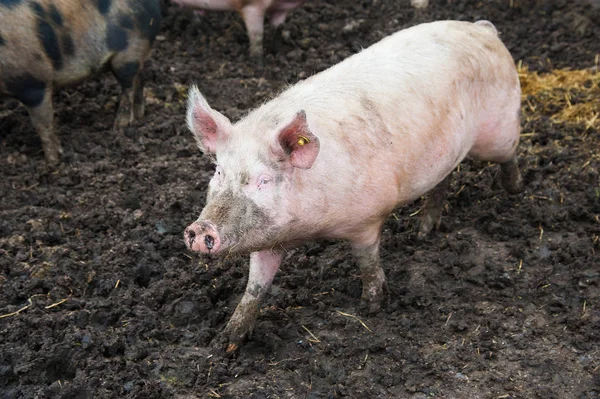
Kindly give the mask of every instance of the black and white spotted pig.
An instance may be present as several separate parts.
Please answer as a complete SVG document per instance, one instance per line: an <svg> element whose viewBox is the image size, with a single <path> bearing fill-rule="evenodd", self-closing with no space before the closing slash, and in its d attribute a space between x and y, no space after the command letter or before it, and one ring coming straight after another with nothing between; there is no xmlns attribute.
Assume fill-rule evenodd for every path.
<svg viewBox="0 0 600 399"><path fill-rule="evenodd" d="M114 126L118 130L143 115L143 84L140 72L159 29L161 17L160 0L0 0L0 95L16 98L27 107L33 124L41 139L46 160L50 164L57 164L62 150L53 128L53 115L52 94L57 88L78 82L103 69L110 69L122 87L122 92Z"/></svg>

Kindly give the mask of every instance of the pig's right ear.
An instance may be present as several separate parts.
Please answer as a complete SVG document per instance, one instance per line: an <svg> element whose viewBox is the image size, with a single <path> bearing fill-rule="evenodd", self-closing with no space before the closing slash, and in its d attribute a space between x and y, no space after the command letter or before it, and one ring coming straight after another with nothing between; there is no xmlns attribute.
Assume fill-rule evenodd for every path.
<svg viewBox="0 0 600 399"><path fill-rule="evenodd" d="M194 135L200 149L205 153L215 154L217 141L225 140L229 134L232 125L228 118L211 108L196 86L192 86L189 91L188 95L187 118L187 125Z"/></svg>

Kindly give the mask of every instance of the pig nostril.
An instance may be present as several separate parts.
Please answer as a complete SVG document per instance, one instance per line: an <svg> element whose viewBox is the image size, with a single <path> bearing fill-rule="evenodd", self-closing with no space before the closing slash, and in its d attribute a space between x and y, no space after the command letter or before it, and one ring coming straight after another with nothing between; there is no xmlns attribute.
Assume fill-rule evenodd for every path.
<svg viewBox="0 0 600 399"><path fill-rule="evenodd" d="M189 231L188 229L188 236L190 240L193 240L194 239L196 235L195 231L190 229Z"/></svg>
<svg viewBox="0 0 600 399"><path fill-rule="evenodd" d="M206 235L204 239L206 246L209 250L213 248L214 244L214 239L212 236L208 235Z"/></svg>

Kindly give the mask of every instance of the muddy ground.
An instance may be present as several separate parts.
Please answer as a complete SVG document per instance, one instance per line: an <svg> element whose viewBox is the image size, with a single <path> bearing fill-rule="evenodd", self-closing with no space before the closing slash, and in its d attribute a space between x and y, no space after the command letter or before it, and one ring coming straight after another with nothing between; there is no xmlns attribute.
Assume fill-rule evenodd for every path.
<svg viewBox="0 0 600 399"><path fill-rule="evenodd" d="M429 9L416 13L405 0L343 1L310 0L289 17L283 50L274 55L267 49L266 67L260 71L247 59L248 44L240 17L230 13L211 13L199 21L190 13L168 6L160 38L147 65L147 116L120 135L111 131L119 89L113 78L107 74L55 95L57 130L65 151L64 162L57 171L46 169L40 143L23 107L8 99L0 102L0 316L0 362L0 398L419 398L566 398L589 399L600 398L600 132L570 123L557 124L544 115L524 122L519 157L527 191L508 196L497 183L498 166L466 161L454 175L441 229L422 242L415 238L421 200L396 211L385 225L381 260L389 281L390 297L386 309L373 317L360 313L361 280L346 244L337 242L310 243L289 252L260 314L253 336L234 357L210 350L211 342L226 324L244 290L248 267L246 259L208 259L186 251L181 231L200 214L213 167L199 151L184 124L185 90L195 81L214 107L234 120L296 81L322 70L396 30L422 22L441 19L492 20L515 58L537 71L568 67L578 69L593 67L600 48L600 10L578 1L549 1L533 5L505 0L488 1L436 0Z"/></svg>

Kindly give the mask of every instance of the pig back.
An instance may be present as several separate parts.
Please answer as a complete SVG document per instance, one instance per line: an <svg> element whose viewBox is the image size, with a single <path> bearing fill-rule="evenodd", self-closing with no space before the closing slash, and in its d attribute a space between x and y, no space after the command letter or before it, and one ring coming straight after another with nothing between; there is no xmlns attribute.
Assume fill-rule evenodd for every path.
<svg viewBox="0 0 600 399"><path fill-rule="evenodd" d="M418 197L441 181L467 154L475 143L482 125L491 123L490 118L504 119L509 111L512 118L519 111L520 93L517 73L510 53L489 27L466 22L444 21L420 25L394 34L338 64L290 88L279 97L248 116L256 125L277 115L280 120L286 120L299 109L305 109L311 127L322 142L322 150L311 173L326 175L334 168L362 170L351 175L356 186L371 186L368 191L378 191L383 183L387 187L394 186L393 202L407 201Z"/></svg>
<svg viewBox="0 0 600 399"><path fill-rule="evenodd" d="M296 174L295 178L304 198L310 199L305 207L312 207L314 215L329 215L306 223L322 227L320 234L327 228L328 220L351 218L357 220L376 219L391 212L395 206L414 200L430 190L455 168L477 142L482 126L491 126L505 118L515 118L519 109L519 83L513 60L508 51L490 27L466 22L446 21L420 25L394 34L338 64L291 87L278 97L252 112L238 124L238 132L254 134L258 141L273 141L275 137L265 138L264 132L271 131L276 136L279 127L291 120L296 112L304 109L311 131L320 139L320 152L311 169ZM327 235L334 237L344 235L336 232ZM305 212L297 218L307 219Z"/></svg>

